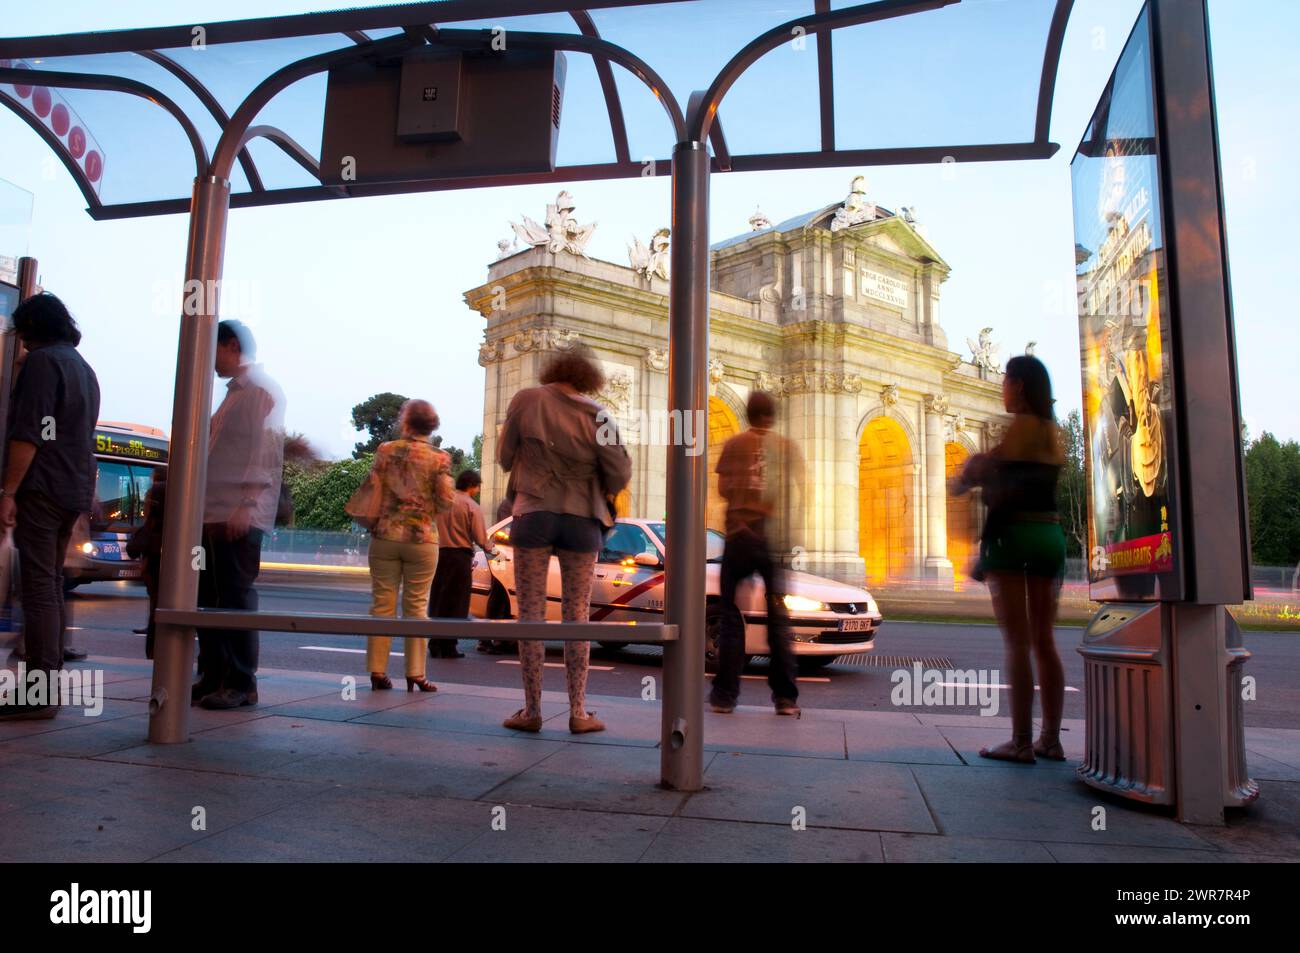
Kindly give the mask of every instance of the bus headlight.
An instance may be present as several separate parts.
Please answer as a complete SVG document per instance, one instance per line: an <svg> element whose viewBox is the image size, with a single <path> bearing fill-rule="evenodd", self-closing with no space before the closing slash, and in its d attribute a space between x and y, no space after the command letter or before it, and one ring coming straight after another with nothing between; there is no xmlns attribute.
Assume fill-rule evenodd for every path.
<svg viewBox="0 0 1300 953"><path fill-rule="evenodd" d="M783 599L784 604L787 610L797 612L824 611L829 607L823 602L792 594L786 594Z"/></svg>
<svg viewBox="0 0 1300 953"><path fill-rule="evenodd" d="M91 542L84 542L80 547L82 553L88 556L93 556L96 552L96 546Z"/></svg>

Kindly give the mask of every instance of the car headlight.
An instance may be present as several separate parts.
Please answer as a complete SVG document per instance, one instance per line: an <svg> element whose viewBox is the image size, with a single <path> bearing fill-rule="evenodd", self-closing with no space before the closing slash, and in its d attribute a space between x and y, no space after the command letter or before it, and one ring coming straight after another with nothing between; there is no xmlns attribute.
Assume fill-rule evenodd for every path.
<svg viewBox="0 0 1300 953"><path fill-rule="evenodd" d="M868 614L873 615L879 614L879 610L876 601L872 598L868 598L866 605Z"/></svg>
<svg viewBox="0 0 1300 953"><path fill-rule="evenodd" d="M786 594L783 599L784 604L787 610L792 611L824 611L829 607L823 602L792 594Z"/></svg>
<svg viewBox="0 0 1300 953"><path fill-rule="evenodd" d="M86 555L93 556L96 551L95 545L91 542L84 542L79 549Z"/></svg>

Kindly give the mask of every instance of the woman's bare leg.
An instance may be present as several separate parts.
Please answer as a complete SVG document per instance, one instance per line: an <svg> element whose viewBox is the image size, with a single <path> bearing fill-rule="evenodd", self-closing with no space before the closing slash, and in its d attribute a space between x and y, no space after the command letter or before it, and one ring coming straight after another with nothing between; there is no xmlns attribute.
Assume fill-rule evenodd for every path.
<svg viewBox="0 0 1300 953"><path fill-rule="evenodd" d="M1030 638L1025 577L1022 573L989 572L989 585L996 616L1003 632L1006 652L1006 678L1010 688L1012 738L1010 743L988 751L980 751L982 755L1004 759L1021 753L1030 746L1032 737L1033 675L1030 652ZM1022 760L1019 756L1011 760Z"/></svg>
<svg viewBox="0 0 1300 953"><path fill-rule="evenodd" d="M1040 743L1045 749L1058 743L1063 712L1065 680L1063 666L1054 642L1054 629L1059 593L1059 581L1050 577L1028 577L1028 624L1037 664L1043 716Z"/></svg>

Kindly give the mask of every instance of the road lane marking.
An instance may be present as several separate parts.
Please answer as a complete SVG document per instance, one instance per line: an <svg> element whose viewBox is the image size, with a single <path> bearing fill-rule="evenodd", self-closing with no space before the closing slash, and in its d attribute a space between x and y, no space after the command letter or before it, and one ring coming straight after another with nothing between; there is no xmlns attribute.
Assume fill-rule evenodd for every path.
<svg viewBox="0 0 1300 953"><path fill-rule="evenodd" d="M354 654L365 654L366 650L364 649L337 647L311 646L300 646L300 649L310 651L330 652Z"/></svg>
<svg viewBox="0 0 1300 953"><path fill-rule="evenodd" d="M590 671L614 671L614 666L588 665ZM513 665L517 666L521 663L517 660L505 659L499 659L495 664ZM544 662L544 667L556 668L562 669L566 667L564 663L558 662Z"/></svg>

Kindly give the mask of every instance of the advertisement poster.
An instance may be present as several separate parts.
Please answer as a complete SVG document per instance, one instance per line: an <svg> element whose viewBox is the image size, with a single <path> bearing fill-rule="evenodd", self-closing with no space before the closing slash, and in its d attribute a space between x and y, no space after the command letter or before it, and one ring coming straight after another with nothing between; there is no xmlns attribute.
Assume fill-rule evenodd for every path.
<svg viewBox="0 0 1300 953"><path fill-rule="evenodd" d="M1077 275L1084 401L1085 452L1089 483L1089 575L1093 583L1111 577L1172 572L1175 558L1174 503L1171 499L1174 427L1165 262L1165 235L1162 221L1148 14L1142 13L1072 164Z"/></svg>

